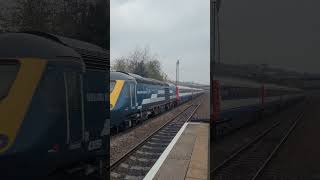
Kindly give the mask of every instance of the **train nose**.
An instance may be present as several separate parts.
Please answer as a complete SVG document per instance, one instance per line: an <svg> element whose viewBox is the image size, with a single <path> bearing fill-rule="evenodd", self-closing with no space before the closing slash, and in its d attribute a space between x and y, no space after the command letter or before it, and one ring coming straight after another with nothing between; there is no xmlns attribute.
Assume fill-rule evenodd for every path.
<svg viewBox="0 0 320 180"><path fill-rule="evenodd" d="M0 134L0 150L5 148L8 144L9 140L8 136L4 135L5 134Z"/></svg>

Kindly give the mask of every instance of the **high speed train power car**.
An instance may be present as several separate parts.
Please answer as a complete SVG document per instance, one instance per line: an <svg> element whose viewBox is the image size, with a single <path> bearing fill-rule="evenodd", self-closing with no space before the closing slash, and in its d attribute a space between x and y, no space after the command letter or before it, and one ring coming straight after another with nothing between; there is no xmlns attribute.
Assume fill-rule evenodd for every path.
<svg viewBox="0 0 320 180"><path fill-rule="evenodd" d="M179 86L177 88L175 84L160 81L153 79L141 77L141 76L134 74L122 72L110 72L110 101L111 123L110 122L111 129L117 132L121 129L124 129L130 127L138 122L147 119L151 115L155 115L178 105L178 103L183 103L189 100L193 97L197 96L204 92L202 89Z"/></svg>
<svg viewBox="0 0 320 180"><path fill-rule="evenodd" d="M212 88L213 94L212 98L213 106L213 117L211 120L217 125L222 125L226 129L238 128L239 126L243 125L251 120L264 115L271 114L279 110L287 105L300 100L304 97L304 92L300 89L287 87L271 84L263 84L248 80L231 78L223 77L219 77L214 80L214 84ZM229 127L226 127L226 123Z"/></svg>
<svg viewBox="0 0 320 180"><path fill-rule="evenodd" d="M107 176L106 170L109 163L108 159L109 147L108 139L109 133L109 119L107 109L109 109L108 98L104 97L107 90L109 56L107 51L95 45L72 39L39 32L27 32L23 33L0 33L0 179L36 179L54 174L59 170L66 172L76 169L82 174L90 174L103 178Z"/></svg>

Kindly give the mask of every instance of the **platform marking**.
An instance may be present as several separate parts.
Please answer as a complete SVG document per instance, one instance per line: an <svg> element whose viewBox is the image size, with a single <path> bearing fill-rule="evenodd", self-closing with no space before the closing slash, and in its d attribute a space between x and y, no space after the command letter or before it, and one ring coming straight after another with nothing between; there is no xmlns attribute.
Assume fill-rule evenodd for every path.
<svg viewBox="0 0 320 180"><path fill-rule="evenodd" d="M158 171L165 160L176 143L185 129L188 124L189 123L185 123L181 128L179 131L167 147L156 162L144 178L143 180L152 180Z"/></svg>

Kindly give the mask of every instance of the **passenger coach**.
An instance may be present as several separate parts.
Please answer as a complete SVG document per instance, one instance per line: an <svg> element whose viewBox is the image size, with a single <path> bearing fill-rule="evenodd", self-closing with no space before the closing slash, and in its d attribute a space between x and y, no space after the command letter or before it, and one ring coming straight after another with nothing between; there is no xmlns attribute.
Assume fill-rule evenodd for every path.
<svg viewBox="0 0 320 180"><path fill-rule="evenodd" d="M213 111L213 118L210 120L222 131L227 132L237 128L255 119L259 119L266 115L270 115L279 110L303 99L304 97L304 93L301 89L265 83L264 84L248 80L223 77L217 77L212 88L213 93L212 102L214 102Z"/></svg>

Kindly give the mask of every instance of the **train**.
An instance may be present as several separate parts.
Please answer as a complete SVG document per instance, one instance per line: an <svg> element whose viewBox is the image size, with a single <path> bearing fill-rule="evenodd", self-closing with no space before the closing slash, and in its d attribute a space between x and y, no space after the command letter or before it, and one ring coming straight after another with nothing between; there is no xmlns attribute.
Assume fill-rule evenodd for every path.
<svg viewBox="0 0 320 180"><path fill-rule="evenodd" d="M41 32L31 32L0 33L0 160L0 172L1 179L18 179L22 178L33 179L52 177L56 174L70 174L75 173L104 179L108 178L107 168L109 164L109 125L110 121L109 112L109 97L105 95L108 91L109 71L109 51L93 44L65 37Z"/></svg>
<svg viewBox="0 0 320 180"><path fill-rule="evenodd" d="M200 95L205 91L201 88L196 88L176 85L169 82L165 82L149 78L146 78L136 74L118 71L110 71L110 110L111 116L110 127L112 132L117 133L122 130L129 128L157 114L167 111Z"/></svg>
<svg viewBox="0 0 320 180"><path fill-rule="evenodd" d="M257 82L247 79L240 79L229 77L216 77L213 82L212 91L213 94L211 98L212 104L212 111L213 116L210 120L214 123L215 133L220 135L224 135L237 129L253 120L260 119L266 116L269 116L294 103L301 101L305 96L303 89L276 85L274 84Z"/></svg>

